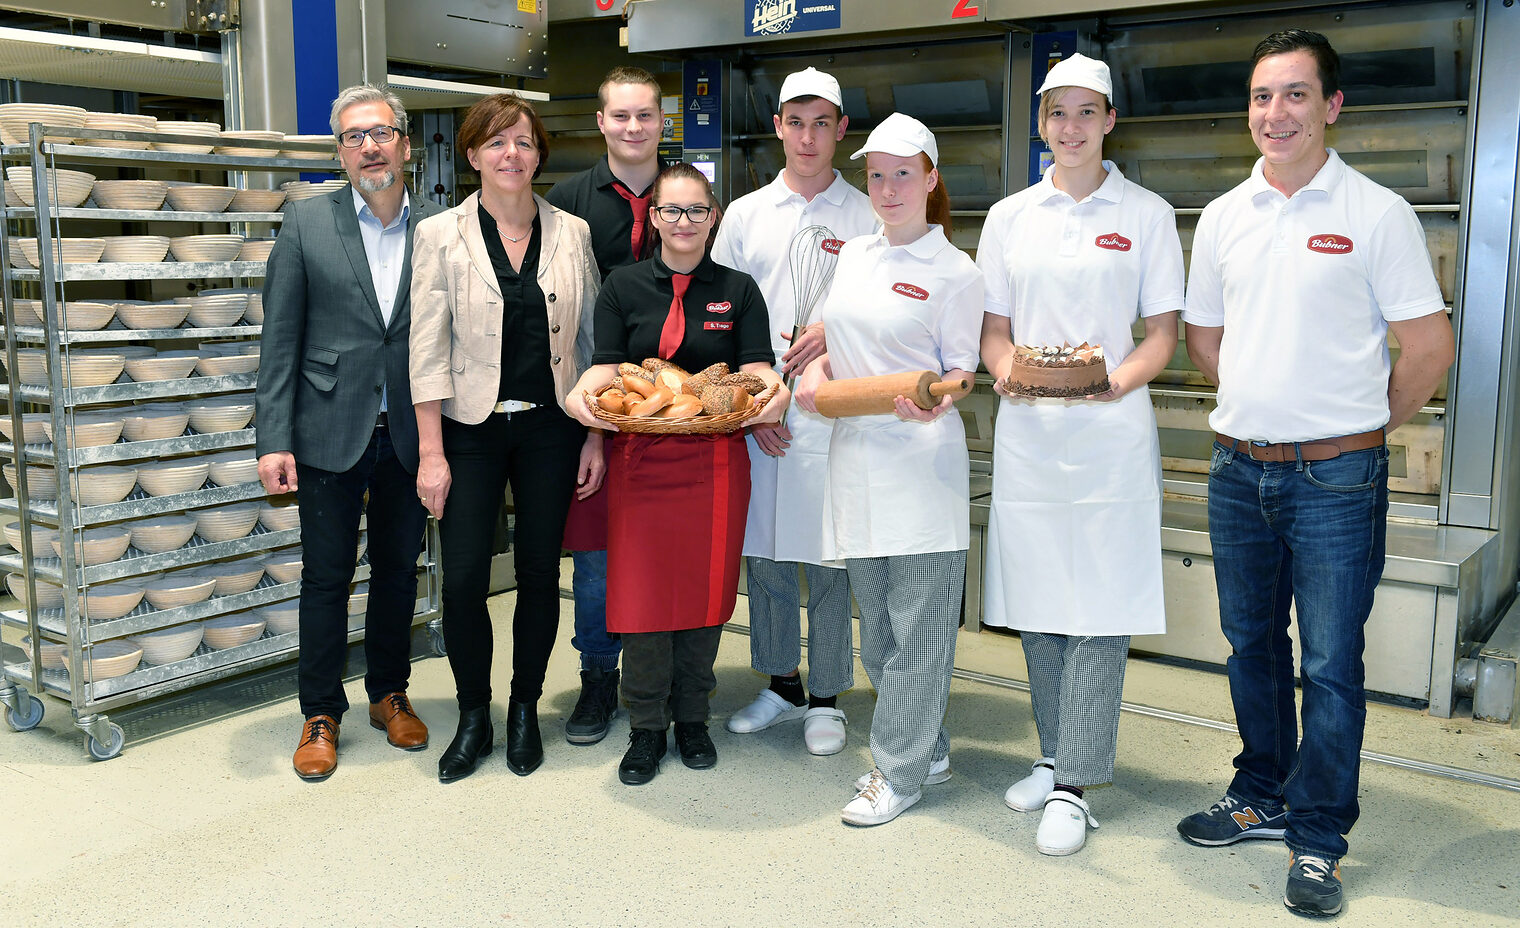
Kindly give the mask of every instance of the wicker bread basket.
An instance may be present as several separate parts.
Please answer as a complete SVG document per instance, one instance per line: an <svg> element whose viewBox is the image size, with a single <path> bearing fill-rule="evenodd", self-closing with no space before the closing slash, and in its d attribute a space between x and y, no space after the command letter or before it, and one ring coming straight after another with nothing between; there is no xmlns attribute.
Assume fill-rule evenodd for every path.
<svg viewBox="0 0 1520 928"><path fill-rule="evenodd" d="M608 412L600 408L594 396L589 393L585 394L587 404L592 413L600 420L616 426L620 431L632 433L661 434L728 434L744 427L745 423L759 414L777 391L777 386L773 384L754 397L750 408L741 411L726 413L673 418L637 417Z"/></svg>

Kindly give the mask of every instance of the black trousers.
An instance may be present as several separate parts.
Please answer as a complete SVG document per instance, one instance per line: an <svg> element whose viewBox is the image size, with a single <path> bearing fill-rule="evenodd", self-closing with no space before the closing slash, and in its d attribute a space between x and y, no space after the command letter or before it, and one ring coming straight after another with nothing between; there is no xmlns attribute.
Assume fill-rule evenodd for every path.
<svg viewBox="0 0 1520 928"><path fill-rule="evenodd" d="M512 700L529 703L538 701L559 621L559 568L563 530L576 481L580 450L586 429L555 406L543 406L520 413L494 414L474 426L443 418L443 445L453 481L439 525L442 551L442 624L461 712L490 704L493 633L486 604L494 535L505 488L511 484L515 519L512 550L518 588L512 630L513 655Z"/></svg>
<svg viewBox="0 0 1520 928"><path fill-rule="evenodd" d="M622 693L629 708L631 728L664 731L672 719L677 722L706 722L710 714L710 695L716 685L714 667L723 625L688 630L622 634L623 650Z"/></svg>
<svg viewBox="0 0 1520 928"><path fill-rule="evenodd" d="M364 642L367 667L365 686L371 702L391 692L407 690L410 669L410 630L415 607L417 580L416 569L427 516L416 495L415 478L396 458L387 428L377 428L360 460L348 471L336 473L297 463L298 499L303 554L299 616L298 692L303 716L325 714L340 718L349 706L341 679L347 651L347 604L355 567L360 518L368 490L367 527L371 571Z"/></svg>

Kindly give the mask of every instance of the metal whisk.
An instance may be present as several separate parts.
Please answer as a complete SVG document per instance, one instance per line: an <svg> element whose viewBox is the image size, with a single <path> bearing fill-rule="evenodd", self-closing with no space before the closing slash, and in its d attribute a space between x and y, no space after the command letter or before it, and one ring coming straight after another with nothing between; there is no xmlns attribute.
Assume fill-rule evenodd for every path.
<svg viewBox="0 0 1520 928"><path fill-rule="evenodd" d="M836 268L841 242L827 226L811 225L801 229L793 236L789 248L789 260L794 289L794 328L792 336L793 345L810 321L817 306L829 289ZM796 373L787 378L786 385L789 390L794 386Z"/></svg>

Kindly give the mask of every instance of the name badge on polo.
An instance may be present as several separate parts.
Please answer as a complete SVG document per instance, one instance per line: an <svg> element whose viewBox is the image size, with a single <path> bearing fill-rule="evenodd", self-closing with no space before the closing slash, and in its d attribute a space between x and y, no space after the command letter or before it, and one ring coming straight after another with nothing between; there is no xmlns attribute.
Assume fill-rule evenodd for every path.
<svg viewBox="0 0 1520 928"><path fill-rule="evenodd" d="M733 327L733 322L726 320L721 321L715 320L704 321L703 329L709 331L730 331Z"/></svg>
<svg viewBox="0 0 1520 928"><path fill-rule="evenodd" d="M891 288L893 292L921 301L927 301L929 297L929 293L925 290L912 284L901 282L894 284Z"/></svg>
<svg viewBox="0 0 1520 928"><path fill-rule="evenodd" d="M1307 242L1307 250L1327 254L1350 254L1353 250L1353 243L1350 238L1336 234L1324 233L1311 236Z"/></svg>
<svg viewBox="0 0 1520 928"><path fill-rule="evenodd" d="M732 306L731 301L723 301L721 302L711 302L706 305L707 312L712 313L725 313L731 310Z"/></svg>
<svg viewBox="0 0 1520 928"><path fill-rule="evenodd" d="M1122 252L1128 252L1132 247L1132 241L1116 232L1098 236L1095 240L1095 246L1105 249Z"/></svg>

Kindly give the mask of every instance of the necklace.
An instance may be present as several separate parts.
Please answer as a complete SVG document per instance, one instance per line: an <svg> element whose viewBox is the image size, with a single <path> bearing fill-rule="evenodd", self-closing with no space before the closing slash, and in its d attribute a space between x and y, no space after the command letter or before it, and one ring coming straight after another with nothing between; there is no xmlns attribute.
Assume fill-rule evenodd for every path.
<svg viewBox="0 0 1520 928"><path fill-rule="evenodd" d="M531 233L531 224L529 230L519 237L513 237L507 234L501 226L498 226L498 231L502 238L509 242L514 244L519 243L528 237Z"/></svg>

